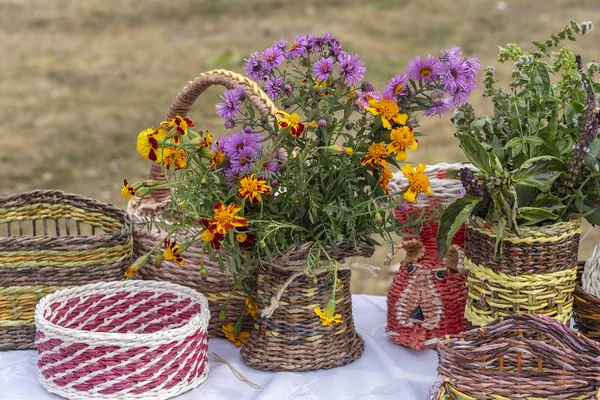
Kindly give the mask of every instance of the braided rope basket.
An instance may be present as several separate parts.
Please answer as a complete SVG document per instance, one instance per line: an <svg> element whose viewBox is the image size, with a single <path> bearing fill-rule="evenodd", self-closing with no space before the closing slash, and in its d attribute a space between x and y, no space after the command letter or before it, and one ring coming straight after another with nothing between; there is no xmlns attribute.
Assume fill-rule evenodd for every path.
<svg viewBox="0 0 600 400"><path fill-rule="evenodd" d="M209 312L206 297L192 289L166 282L122 281L118 282L98 283L58 291L41 299L37 306L35 314L38 355L38 373L41 384L49 391L70 399L165 399L178 395L199 385L208 377L207 349Z"/></svg>
<svg viewBox="0 0 600 400"><path fill-rule="evenodd" d="M581 279L581 284L577 285L575 290L573 315L576 327L582 333L589 338L600 341L600 243L595 247L591 256L585 263Z"/></svg>
<svg viewBox="0 0 600 400"><path fill-rule="evenodd" d="M123 270L131 261L133 244L130 220L126 213L116 207L80 196L56 191L43 191L39 190L0 198L0 350L34 348L34 312L37 301L43 296L63 288L95 282L119 279Z"/></svg>
<svg viewBox="0 0 600 400"><path fill-rule="evenodd" d="M484 326L500 317L506 317L518 313L547 315L566 325L572 317L573 296L577 275L577 262L581 224L580 220L569 221L541 227L521 227L521 238L508 231L504 234L503 253L499 261L494 260L496 228L482 219L475 217L469 220L466 231L465 262L468 295L465 316L473 326Z"/></svg>
<svg viewBox="0 0 600 400"><path fill-rule="evenodd" d="M203 254L201 244L190 247L182 254L186 262L182 267L171 261L163 260L159 268L153 260L144 266L140 271L141 278L147 280L169 281L196 289L204 294L208 299L212 317L209 327L209 335L214 336L222 336L220 326L229 323L235 324L245 308L244 295L242 291L234 291L233 279L221 271L216 260L211 260ZM225 70L214 70L201 74L188 84L176 97L166 117L186 116L197 98L210 86L219 85L231 89L242 85L250 102L264 116L275 116L277 109L274 104L255 82L239 74ZM165 232L156 227L150 230L140 223L146 217L156 214L160 219L160 214L165 208L170 199L170 189L154 190L147 196L129 203L128 210L134 220L134 234L136 254L140 256L150 250L166 236ZM148 179L166 181L161 164L152 163ZM227 303L226 321L219 321L219 313L225 303ZM207 277L203 279L200 273L201 264L207 269ZM252 324L248 317L245 322L248 329Z"/></svg>
<svg viewBox="0 0 600 400"><path fill-rule="evenodd" d="M466 329L466 323L463 316L466 299L465 277L458 268L446 268L446 262L439 259L436 244L438 221L433 220L424 226L418 237L418 241L424 252L419 260L406 258L401 264L388 291L387 300L387 324L386 331L395 343L417 349L436 347L438 341L448 334L456 334ZM417 212L426 213L429 218L440 205L449 203L460 197L463 187L460 180L448 177L447 172L473 166L461 164L449 164L443 163L426 167L425 173L429 177L432 194L420 198L405 211L397 209L393 213L401 223L411 214ZM390 182L390 191L398 193L406 187L407 179L398 171ZM464 228L461 228L453 240L453 244L464 247ZM415 239L408 237L400 246L404 245Z"/></svg>
<svg viewBox="0 0 600 400"><path fill-rule="evenodd" d="M520 315L497 321L483 328L477 328L440 342L438 348L438 379L430 390L430 400L520 399L573 400L600 399L600 344L568 328L551 318L538 315Z"/></svg>

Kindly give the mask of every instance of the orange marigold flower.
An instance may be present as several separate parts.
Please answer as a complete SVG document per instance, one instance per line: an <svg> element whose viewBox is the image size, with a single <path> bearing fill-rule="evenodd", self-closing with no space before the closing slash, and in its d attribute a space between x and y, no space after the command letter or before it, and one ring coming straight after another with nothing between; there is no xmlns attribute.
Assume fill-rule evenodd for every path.
<svg viewBox="0 0 600 400"><path fill-rule="evenodd" d="M383 97L379 100L373 99L368 100L369 106L364 109L369 111L374 115L381 115L382 123L383 127L387 129L392 129L391 122L394 122L401 125L405 124L408 118L408 114L400 114L398 105L395 100Z"/></svg>
<svg viewBox="0 0 600 400"><path fill-rule="evenodd" d="M183 150L176 147L169 147L164 149L163 162L164 166L167 168L173 167L178 170L187 168L188 164L187 162L188 154L187 152Z"/></svg>
<svg viewBox="0 0 600 400"><path fill-rule="evenodd" d="M398 160L405 161L407 157L407 149L417 150L418 146L418 141L414 139L413 129L404 125L403 127L393 129L390 134L390 138L391 142L387 145L387 149L390 154L397 153L396 158Z"/></svg>
<svg viewBox="0 0 600 400"><path fill-rule="evenodd" d="M255 300L251 298L247 297L245 297L246 310L245 313L246 316L249 315L253 317L253 319L257 320L258 316L258 309Z"/></svg>
<svg viewBox="0 0 600 400"><path fill-rule="evenodd" d="M402 171L408 181L408 188L402 197L409 202L415 202L418 193L422 193L429 194L433 193L430 187L430 180L424 173L426 166L425 164L419 163L415 171L412 164L407 164L402 167Z"/></svg>
<svg viewBox="0 0 600 400"><path fill-rule="evenodd" d="M135 198L134 197L136 193L136 191L133 187L129 186L127 178L123 181L123 185L120 192L122 196L126 199L130 200L134 200Z"/></svg>
<svg viewBox="0 0 600 400"><path fill-rule="evenodd" d="M383 168L381 172L380 177L379 183L383 189L385 194L389 194L389 190L388 186L391 179L393 175L391 171L387 168Z"/></svg>
<svg viewBox="0 0 600 400"><path fill-rule="evenodd" d="M252 204L255 204L261 202L261 193L266 194L271 193L272 189L267 183L267 181L256 178L256 174L251 175L242 177L240 181L240 187L238 193L241 199L249 199Z"/></svg>
<svg viewBox="0 0 600 400"><path fill-rule="evenodd" d="M378 166L385 168L389 165L388 155L389 155L384 142L378 143L372 143L369 148L367 152L361 161L361 165L365 166L369 166L374 169L380 168Z"/></svg>
<svg viewBox="0 0 600 400"><path fill-rule="evenodd" d="M237 336L234 336L234 324L226 324L221 327L221 330L225 337L232 342L238 347L245 343L245 342L251 333L243 331L239 332Z"/></svg>
<svg viewBox="0 0 600 400"><path fill-rule="evenodd" d="M236 215L241 210L241 206L233 203L225 207L221 202L215 204L214 209L214 215L210 222L209 230L225 235L230 230L236 227L244 227L248 225L247 219Z"/></svg>
<svg viewBox="0 0 600 400"><path fill-rule="evenodd" d="M306 124L300 122L300 116L295 113L290 114L284 111L277 111L277 119L279 127L284 129L289 127L291 135L297 138L301 137L306 127Z"/></svg>
<svg viewBox="0 0 600 400"><path fill-rule="evenodd" d="M216 142L216 150L213 154L212 158L210 159L210 163L215 167L219 166L220 165L224 162L226 157L224 153L224 152L221 151L220 142Z"/></svg>
<svg viewBox="0 0 600 400"><path fill-rule="evenodd" d="M167 136L168 132L162 128L155 129L153 128L149 128L139 133L137 141L137 150L140 155L146 159L158 163L162 162L163 152L159 145L159 140L163 140Z"/></svg>
<svg viewBox="0 0 600 400"><path fill-rule="evenodd" d="M211 148L213 142L213 138L211 134L207 128L205 135L205 136L201 143L198 147L198 150L209 149Z"/></svg>
<svg viewBox="0 0 600 400"><path fill-rule="evenodd" d="M182 135L187 135L187 129L196 127L193 121L185 117L176 116L161 122L161 125L164 125L169 128L175 127L178 132Z"/></svg>
<svg viewBox="0 0 600 400"><path fill-rule="evenodd" d="M202 240L207 243L210 243L212 248L216 250L220 249L224 239L224 235L216 232L216 231L210 229L210 225L208 220L204 218L201 221L205 228L201 235Z"/></svg>
<svg viewBox="0 0 600 400"><path fill-rule="evenodd" d="M179 246L175 240L171 242L169 238L165 238L164 242L165 246L165 250L163 253L164 259L171 260L175 262L180 266L184 264L184 260L182 255L180 254L180 250Z"/></svg>

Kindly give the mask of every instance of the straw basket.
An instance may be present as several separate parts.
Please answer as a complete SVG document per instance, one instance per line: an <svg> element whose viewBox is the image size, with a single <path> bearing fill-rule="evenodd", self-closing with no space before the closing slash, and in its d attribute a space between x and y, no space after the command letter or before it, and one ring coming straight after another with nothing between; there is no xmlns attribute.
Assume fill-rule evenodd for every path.
<svg viewBox="0 0 600 400"><path fill-rule="evenodd" d="M552 318L536 315L519 315L489 325L483 328L478 328L440 342L438 348L438 379L430 391L430 400L519 399L541 399L552 400L577 399L581 400L600 399L600 343L595 342L564 326Z"/></svg>
<svg viewBox="0 0 600 400"><path fill-rule="evenodd" d="M38 373L41 384L49 391L70 399L165 399L176 396L197 386L208 377L207 349L209 312L206 299L195 290L175 284L162 282L122 281L118 282L98 283L58 291L42 299L37 306L35 316L37 330L36 341L38 352Z"/></svg>
<svg viewBox="0 0 600 400"><path fill-rule="evenodd" d="M475 217L469 220L466 231L465 260L468 294L465 315L468 321L474 326L484 326L498 318L520 313L545 315L553 318L566 325L571 319L577 273L577 261L581 224L580 220L569 221L541 227L520 227L521 238L509 231L505 231L502 255L499 261L495 261L494 256L496 236L496 227L479 218Z"/></svg>
<svg viewBox="0 0 600 400"><path fill-rule="evenodd" d="M451 256L443 260L439 260L436 242L439 216L433 214L438 211L441 205L450 203L460 196L463 187L460 180L448 177L448 172L471 166L460 164L447 164L443 163L427 167L425 173L429 177L432 194L420 198L406 210L395 209L394 216L403 223L409 215L422 212L429 221L423 228L415 242L414 236L406 238L398 247L404 249L407 255L401 264L388 291L387 304L387 324L386 331L395 343L417 349L434 347L445 335L459 333L466 329L466 323L463 316L466 299L465 277L456 257L456 263L449 262ZM407 179L400 172L395 174L390 184L392 192L401 192L407 185ZM461 228L452 241L454 245L464 247L464 228ZM455 258L459 253L452 253Z"/></svg>
<svg viewBox="0 0 600 400"><path fill-rule="evenodd" d="M123 270L132 260L132 242L131 223L126 213L116 207L80 196L56 191L34 191L0 198L0 350L34 348L34 312L37 301L43 296L62 288L94 282L120 279Z"/></svg>
<svg viewBox="0 0 600 400"><path fill-rule="evenodd" d="M575 325L579 331L589 338L600 342L600 244L595 247L591 257L585 263L582 275L581 284L576 285L573 318L574 316Z"/></svg>
<svg viewBox="0 0 600 400"><path fill-rule="evenodd" d="M336 306L335 314L341 314L342 323L323 326L320 319L314 312L314 308L318 306L324 311L333 289L333 280L324 272L316 274L317 283L313 283L313 277L305 274L306 257L310 243L293 249L274 259L272 266L260 266L258 272L257 304L260 315L250 335L241 350L241 355L245 363L260 370L277 371L306 371L332 368L348 364L361 356L364 350L364 341L355 330L352 312L352 300L350 290L351 271L347 269L340 269L337 276L338 284L335 296ZM365 248L358 252L350 248L345 255L331 256L341 261L346 257L355 256L369 257L373 254L373 248Z"/></svg>
<svg viewBox="0 0 600 400"><path fill-rule="evenodd" d="M234 291L233 279L221 271L217 262L203 255L201 245L189 247L183 254L186 263L181 267L173 262L164 260L159 268L152 262L145 265L140 271L141 278L147 280L169 281L193 288L201 292L207 297L212 317L209 326L209 336L222 336L220 329L221 325L229 323L235 324L244 311L245 307L244 295L242 291ZM215 70L201 74L187 85L176 97L166 117L186 116L197 98L212 85L220 85L230 89L242 85L250 101L263 116L274 115L277 111L274 104L255 82L236 73L224 70ZM166 233L156 227L149 231L145 225L140 224L145 218L154 214L159 219L170 198L170 191L166 189L151 191L148 196L129 203L128 209L134 220L134 237L137 256L144 254L164 239ZM153 163L150 170L149 179L166 181L161 165ZM218 321L219 313L226 302L227 320ZM202 279L200 272L201 263L207 269L207 279ZM252 325L249 319L245 322L248 327ZM195 233L190 231L188 235Z"/></svg>

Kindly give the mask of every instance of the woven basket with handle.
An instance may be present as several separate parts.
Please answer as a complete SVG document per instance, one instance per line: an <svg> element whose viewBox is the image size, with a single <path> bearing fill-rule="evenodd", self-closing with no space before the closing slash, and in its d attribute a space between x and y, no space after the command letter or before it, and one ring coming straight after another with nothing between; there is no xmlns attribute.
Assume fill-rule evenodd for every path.
<svg viewBox="0 0 600 400"><path fill-rule="evenodd" d="M222 336L220 328L223 324L231 323L235 324L245 308L244 295L242 291L234 291L233 278L220 271L217 260L211 260L204 255L200 244L189 247L183 254L185 262L183 266L164 260L159 268L153 261L146 264L140 271L141 278L147 280L169 281L196 289L205 295L209 303L211 318L208 331L210 336ZM220 85L228 89L243 86L250 102L262 116L275 116L277 109L274 104L255 82L239 74L225 70L213 70L201 74L192 81L177 95L166 117L187 116L196 99L211 86ZM157 228L149 230L141 223L145 218L154 214L158 219L170 200L170 189L153 190L148 196L129 202L128 210L134 220L134 234L136 254L139 256L149 251L166 236L165 232ZM166 181L161 164L152 163L148 179ZM227 319L219 322L219 314L225 302ZM207 270L207 279L202 279L200 272L201 262ZM246 326L251 327L249 319Z"/></svg>

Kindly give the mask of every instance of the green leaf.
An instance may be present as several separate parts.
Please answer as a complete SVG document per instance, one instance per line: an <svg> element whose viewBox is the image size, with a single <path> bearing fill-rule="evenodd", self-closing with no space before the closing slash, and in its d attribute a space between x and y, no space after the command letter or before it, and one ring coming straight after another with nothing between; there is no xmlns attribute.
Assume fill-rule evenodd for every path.
<svg viewBox="0 0 600 400"><path fill-rule="evenodd" d="M475 167L489 175L494 175L490 154L477 139L469 135L459 135L458 138L463 149L466 155Z"/></svg>
<svg viewBox="0 0 600 400"><path fill-rule="evenodd" d="M441 260L446 254L451 244L451 240L459 229L464 224L474 208L482 199L478 197L467 195L458 199L453 203L446 207L440 219L436 241L437 241L438 253Z"/></svg>
<svg viewBox="0 0 600 400"><path fill-rule="evenodd" d="M535 157L524 162L514 174L514 178L517 185L522 185L536 187L545 193L549 190L556 179L565 169L565 165L563 161L553 156L541 156L539 157Z"/></svg>
<svg viewBox="0 0 600 400"><path fill-rule="evenodd" d="M585 153L584 158L584 164L587 169L592 172L600 172L600 168L598 163L598 159L596 157L589 153Z"/></svg>
<svg viewBox="0 0 600 400"><path fill-rule="evenodd" d="M600 208L594 202L589 199L586 199L586 205L587 205L594 211L589 214L585 216L585 219L591 224L595 226L600 226Z"/></svg>
<svg viewBox="0 0 600 400"><path fill-rule="evenodd" d="M540 89L542 96L547 97L549 96L550 92L550 87L551 85L549 72L544 63L539 63L537 68L538 74L541 80L541 84Z"/></svg>
<svg viewBox="0 0 600 400"><path fill-rule="evenodd" d="M502 248L504 236L504 233L506 225L506 221L505 219L501 217L498 221L497 228L495 246L495 255L494 257L496 261L499 261L502 255Z"/></svg>
<svg viewBox="0 0 600 400"><path fill-rule="evenodd" d="M519 207L519 218L525 221L524 225L534 225L547 220L555 220L560 216L552 212L552 211L545 208L533 207Z"/></svg>
<svg viewBox="0 0 600 400"><path fill-rule="evenodd" d="M598 156L600 152L600 140L599 138L595 138L591 143L589 147L589 153L595 156Z"/></svg>

